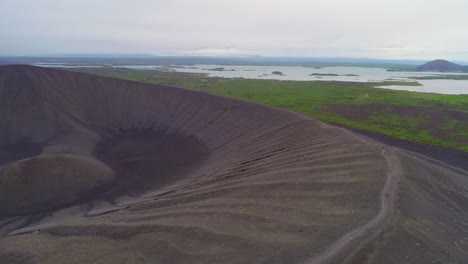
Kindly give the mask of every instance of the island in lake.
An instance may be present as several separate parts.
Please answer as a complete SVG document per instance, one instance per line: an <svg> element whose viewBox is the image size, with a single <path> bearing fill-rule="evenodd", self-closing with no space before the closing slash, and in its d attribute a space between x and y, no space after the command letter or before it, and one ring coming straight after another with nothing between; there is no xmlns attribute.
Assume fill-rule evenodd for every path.
<svg viewBox="0 0 468 264"><path fill-rule="evenodd" d="M207 69L204 70L211 71L236 71L233 69L229 69L231 70L226 69L223 67L219 67L215 68Z"/></svg>
<svg viewBox="0 0 468 264"><path fill-rule="evenodd" d="M286 75L281 72L279 71L274 71L273 70L272 75L284 76Z"/></svg>
<svg viewBox="0 0 468 264"><path fill-rule="evenodd" d="M322 76L320 77L326 76L335 77L339 76L356 77L360 75L352 74L346 74L342 75L333 73L313 73L308 76Z"/></svg>

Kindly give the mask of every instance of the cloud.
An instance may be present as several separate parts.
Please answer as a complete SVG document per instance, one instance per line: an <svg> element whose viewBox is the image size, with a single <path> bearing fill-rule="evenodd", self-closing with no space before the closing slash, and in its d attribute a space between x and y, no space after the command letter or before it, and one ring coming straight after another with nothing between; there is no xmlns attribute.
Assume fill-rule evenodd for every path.
<svg viewBox="0 0 468 264"><path fill-rule="evenodd" d="M0 55L18 55L74 53L137 53L167 55L239 55L347 57L408 58L428 59L435 56L450 59L468 60L468 32L465 28L468 23L468 0L411 0L331 0L325 1L303 0L239 0L235 1L221 0L137 0L133 1L115 0L84 0L78 1L56 0L3 0L0 12Z"/></svg>
<svg viewBox="0 0 468 264"><path fill-rule="evenodd" d="M247 50L243 50L234 48L203 48L201 49L189 50L185 52L184 51L184 55L191 55L210 56L238 56L253 55L257 54L258 51Z"/></svg>

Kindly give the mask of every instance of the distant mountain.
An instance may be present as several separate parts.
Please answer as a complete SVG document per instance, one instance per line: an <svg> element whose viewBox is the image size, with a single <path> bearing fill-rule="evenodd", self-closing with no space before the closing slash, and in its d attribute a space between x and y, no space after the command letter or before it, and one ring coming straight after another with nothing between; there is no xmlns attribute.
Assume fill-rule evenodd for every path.
<svg viewBox="0 0 468 264"><path fill-rule="evenodd" d="M0 56L0 63L5 64L26 64L49 63L60 63L72 65L165 65L191 65L195 64L210 65L247 65L270 66L293 66L316 67L331 67L335 66L354 67L370 67L409 70L413 70L425 61L409 60L394 60L354 58L300 57L278 57L246 56L230 57L218 56L154 56L142 54L78 54L76 55L70 55L42 57L16 57Z"/></svg>
<svg viewBox="0 0 468 264"><path fill-rule="evenodd" d="M462 72L463 70L463 66L450 62L446 60L437 59L426 63L418 67L417 68L418 71L427 71L446 72Z"/></svg>

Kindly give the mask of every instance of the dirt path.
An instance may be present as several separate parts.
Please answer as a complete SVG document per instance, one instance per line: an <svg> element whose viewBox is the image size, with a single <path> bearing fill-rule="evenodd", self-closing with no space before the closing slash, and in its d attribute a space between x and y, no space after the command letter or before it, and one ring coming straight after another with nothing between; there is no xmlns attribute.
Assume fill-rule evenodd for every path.
<svg viewBox="0 0 468 264"><path fill-rule="evenodd" d="M355 246L356 243L362 243L379 233L382 227L389 222L395 210L395 202L397 194L397 182L402 174L402 168L398 157L396 153L396 149L388 147L383 147L381 153L382 156L386 159L388 167L387 177L380 196L381 205L379 213L375 217L365 224L349 232L336 241L325 251L307 260L305 263L310 264L316 264L331 263L334 261L344 253L352 250L360 246ZM369 142L361 138L359 136L345 130L342 130L345 132L359 138L364 142Z"/></svg>
<svg viewBox="0 0 468 264"><path fill-rule="evenodd" d="M403 172L401 164L397 154L400 150L397 148L386 146L378 142L344 128L330 125L315 119L305 116L305 118L318 123L324 128L333 127L359 140L365 144L375 144L382 145L382 150L380 154L387 161L387 177L380 195L380 209L377 215L365 224L345 234L321 253L310 258L303 263L308 264L321 264L332 263L338 260L338 258L343 257L343 253L358 249L359 245L353 246L356 244L360 244L364 243L379 233L386 224L390 222L391 218L395 210L395 204L397 193L397 184ZM289 112L304 116L295 112L289 111Z"/></svg>

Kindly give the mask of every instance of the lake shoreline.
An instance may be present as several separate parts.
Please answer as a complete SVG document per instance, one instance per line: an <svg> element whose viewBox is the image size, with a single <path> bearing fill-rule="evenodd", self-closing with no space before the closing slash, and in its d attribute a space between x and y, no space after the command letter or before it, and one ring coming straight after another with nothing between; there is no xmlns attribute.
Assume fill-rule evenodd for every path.
<svg viewBox="0 0 468 264"><path fill-rule="evenodd" d="M320 67L280 66L223 65L200 65L106 65L102 66L92 65L80 65L79 68L90 67L94 68L105 67L120 68L140 70L155 70L186 73L195 73L204 74L208 77L231 78L258 79L273 80L296 81L325 81L377 83L390 82L397 82L397 84L392 84L380 86L376 86L376 88L445 94L468 94L468 80L453 80L447 79L449 75L460 76L460 73L449 73L402 71L394 72L384 68L352 67ZM77 67L66 64L36 64L39 66L47 67L72 68ZM437 79L438 75L443 75L446 79ZM273 74L280 71L283 74ZM403 83L408 82L408 85ZM418 83L421 85L414 85Z"/></svg>

